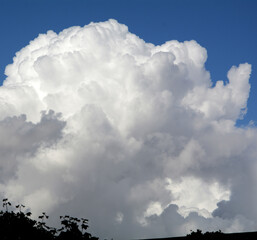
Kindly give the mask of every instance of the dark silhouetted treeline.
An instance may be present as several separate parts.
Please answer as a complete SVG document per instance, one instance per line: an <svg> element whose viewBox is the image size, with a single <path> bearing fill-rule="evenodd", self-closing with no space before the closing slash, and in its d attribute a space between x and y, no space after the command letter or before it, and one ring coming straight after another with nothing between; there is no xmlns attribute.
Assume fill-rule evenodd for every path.
<svg viewBox="0 0 257 240"><path fill-rule="evenodd" d="M16 211L9 211L13 207L6 197L3 201L3 206L4 210L0 212L0 240L30 240L28 239L42 240L97 240L98 238L92 236L86 231L88 228L88 220L83 218L80 219L68 216L61 216L60 218L62 227L59 229L53 228L46 225L45 221L49 217L43 212L38 221L30 219L32 212L27 212L25 213L21 210L26 207L21 204L15 206Z"/></svg>
<svg viewBox="0 0 257 240"><path fill-rule="evenodd" d="M257 240L257 232L253 232L233 233L222 233L220 230L215 232L208 232L204 233L200 230L198 228L197 231L191 231L191 233L184 237L178 237L166 238L150 239L147 240Z"/></svg>
<svg viewBox="0 0 257 240"><path fill-rule="evenodd" d="M203 240L207 239L214 240L257 240L257 232L252 232L234 233L228 233L226 234L221 232L220 230L215 232L210 232L202 233L202 231L198 229L196 232L192 231L191 234L187 235L186 239L197 240Z"/></svg>
<svg viewBox="0 0 257 240"><path fill-rule="evenodd" d="M192 232L185 237L188 239L194 240L199 239L199 240L204 239L208 239L212 240L221 239L219 240L226 239L223 237L227 236L219 230L219 231L214 232L210 232L202 233L202 231L198 229L197 230L196 232L192 231L190 231Z"/></svg>

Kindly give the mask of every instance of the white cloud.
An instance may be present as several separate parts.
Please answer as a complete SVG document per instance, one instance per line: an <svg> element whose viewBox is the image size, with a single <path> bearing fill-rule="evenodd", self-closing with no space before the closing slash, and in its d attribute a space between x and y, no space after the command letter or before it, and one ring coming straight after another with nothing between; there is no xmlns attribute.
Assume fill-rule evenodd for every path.
<svg viewBox="0 0 257 240"><path fill-rule="evenodd" d="M52 216L67 214L89 218L91 229L97 236L109 238L137 238L169 236L187 234L190 229L216 230L221 229L225 231L250 230L257 224L257 212L255 205L257 198L256 185L256 147L257 133L254 127L240 129L235 126L235 121L245 113L250 89L249 81L251 66L246 63L230 69L227 83L218 82L213 87L209 74L204 65L207 58L207 51L194 41L179 42L171 41L159 46L147 43L128 31L127 27L113 20L101 23L92 23L83 27L72 27L57 34L51 31L40 35L17 53L12 64L6 67L6 79L0 89L0 160L1 182L0 189L3 195L14 201L22 202L30 206L35 214L45 211Z"/></svg>
<svg viewBox="0 0 257 240"><path fill-rule="evenodd" d="M189 177L183 178L183 176L180 183L173 182L168 178L168 184L167 188L171 191L172 196L173 194L174 200L170 203L175 204L179 207L178 211L182 216L187 217L190 212L198 212L199 215L206 217L211 217L211 213L217 208L217 202L224 200L229 200L230 194L229 190L225 189L216 182L210 183L206 183L199 179ZM199 202L199 196L201 196L201 200Z"/></svg>
<svg viewBox="0 0 257 240"><path fill-rule="evenodd" d="M250 85L248 81L251 70L251 66L248 64L242 64L237 68L234 66L229 70L228 75L229 83L225 86L223 81L217 81L215 88L206 88L206 86L197 86L184 98L183 103L186 106L188 106L195 110L203 113L205 117L211 120L224 119L232 120L234 121L244 114L248 99L249 95Z"/></svg>

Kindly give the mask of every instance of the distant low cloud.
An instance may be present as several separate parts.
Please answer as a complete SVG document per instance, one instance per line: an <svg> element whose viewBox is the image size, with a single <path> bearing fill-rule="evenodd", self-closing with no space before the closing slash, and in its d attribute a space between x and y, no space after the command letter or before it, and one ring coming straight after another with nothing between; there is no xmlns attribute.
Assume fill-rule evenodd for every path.
<svg viewBox="0 0 257 240"><path fill-rule="evenodd" d="M2 196L29 206L35 215L45 211L52 216L67 214L89 218L91 230L96 236L119 239L130 238L163 237L187 234L192 229L235 231L253 230L257 223L257 191L255 187L257 182L257 131L254 127L240 128L235 126L236 120L243 117L246 112L250 88L249 79L252 66L246 63L231 67L226 82L219 81L213 86L209 72L204 68L208 52L195 41L169 41L159 47L148 43L128 31L128 27L113 20L100 23L92 23L83 27L71 27L57 34L52 31L40 35L17 53L12 64L8 65L5 72L7 77L0 89L0 191Z"/></svg>

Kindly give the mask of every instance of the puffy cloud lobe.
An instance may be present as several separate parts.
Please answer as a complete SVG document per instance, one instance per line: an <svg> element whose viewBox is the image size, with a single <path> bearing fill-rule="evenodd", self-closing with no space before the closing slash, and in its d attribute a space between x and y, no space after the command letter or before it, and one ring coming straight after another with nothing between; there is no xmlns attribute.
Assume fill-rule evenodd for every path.
<svg viewBox="0 0 257 240"><path fill-rule="evenodd" d="M244 114L244 113L249 95L250 86L248 82L250 71L251 73L251 66L248 64L241 64L238 68L232 67L228 73L229 84L224 85L223 81L217 81L215 88L209 88L206 92L206 88L202 86L196 87L184 98L183 103L193 109L202 112L206 118L216 120L220 118L223 119L233 120L234 121Z"/></svg>
<svg viewBox="0 0 257 240"><path fill-rule="evenodd" d="M5 183L9 178L14 176L16 171L18 167L22 162L24 157L32 156L37 153L38 149L43 146L48 147L53 146L62 136L62 130L66 124L57 118L61 117L57 115L52 111L47 112L49 113L43 112L41 114L41 121L35 124L26 121L26 117L25 115L10 117L5 118L4 120L0 121L0 135L2 140L0 145L1 159L0 166L1 172L1 182Z"/></svg>
<svg viewBox="0 0 257 240"><path fill-rule="evenodd" d="M207 59L207 51L194 41L170 41L160 46L147 43L128 31L127 27L114 20L100 23L92 23L83 27L68 28L57 34L52 31L40 35L17 53L12 64L6 67L6 79L0 89L0 135L7 140L0 142L1 178L1 193L11 199L27 204L36 215L45 210L55 217L66 213L91 219L92 232L101 237L128 238L159 237L186 234L192 229L234 231L252 229L257 220L257 213L253 210L257 192L251 187L255 185L256 147L257 134L255 128L242 129L235 127L235 121L245 113L250 89L249 80L251 66L247 63L232 67L228 73L228 82L224 83L219 80L214 87L204 64Z"/></svg>

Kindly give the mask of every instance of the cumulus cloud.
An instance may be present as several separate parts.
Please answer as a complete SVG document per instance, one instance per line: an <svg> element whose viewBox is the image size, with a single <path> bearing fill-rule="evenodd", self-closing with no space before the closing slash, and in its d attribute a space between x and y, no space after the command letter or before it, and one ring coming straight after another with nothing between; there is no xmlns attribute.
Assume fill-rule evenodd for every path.
<svg viewBox="0 0 257 240"><path fill-rule="evenodd" d="M0 172L0 190L2 195L31 207L35 215L45 211L54 216L69 214L80 217L87 217L91 222L91 231L97 236L116 239L129 238L163 237L187 234L192 229L235 231L253 230L257 223L257 211L255 207L257 192L254 187L257 181L256 174L257 167L256 154L257 131L254 127L236 128L235 121L245 115L250 88L249 79L252 67L246 63L234 66L228 72L228 80L212 84L210 73L204 68L208 52L195 41L169 41L159 47L148 43L128 31L128 27L113 20L100 23L92 23L83 27L71 27L57 34L52 31L40 35L17 53L12 64L8 65L5 72L7 77L0 89Z"/></svg>

